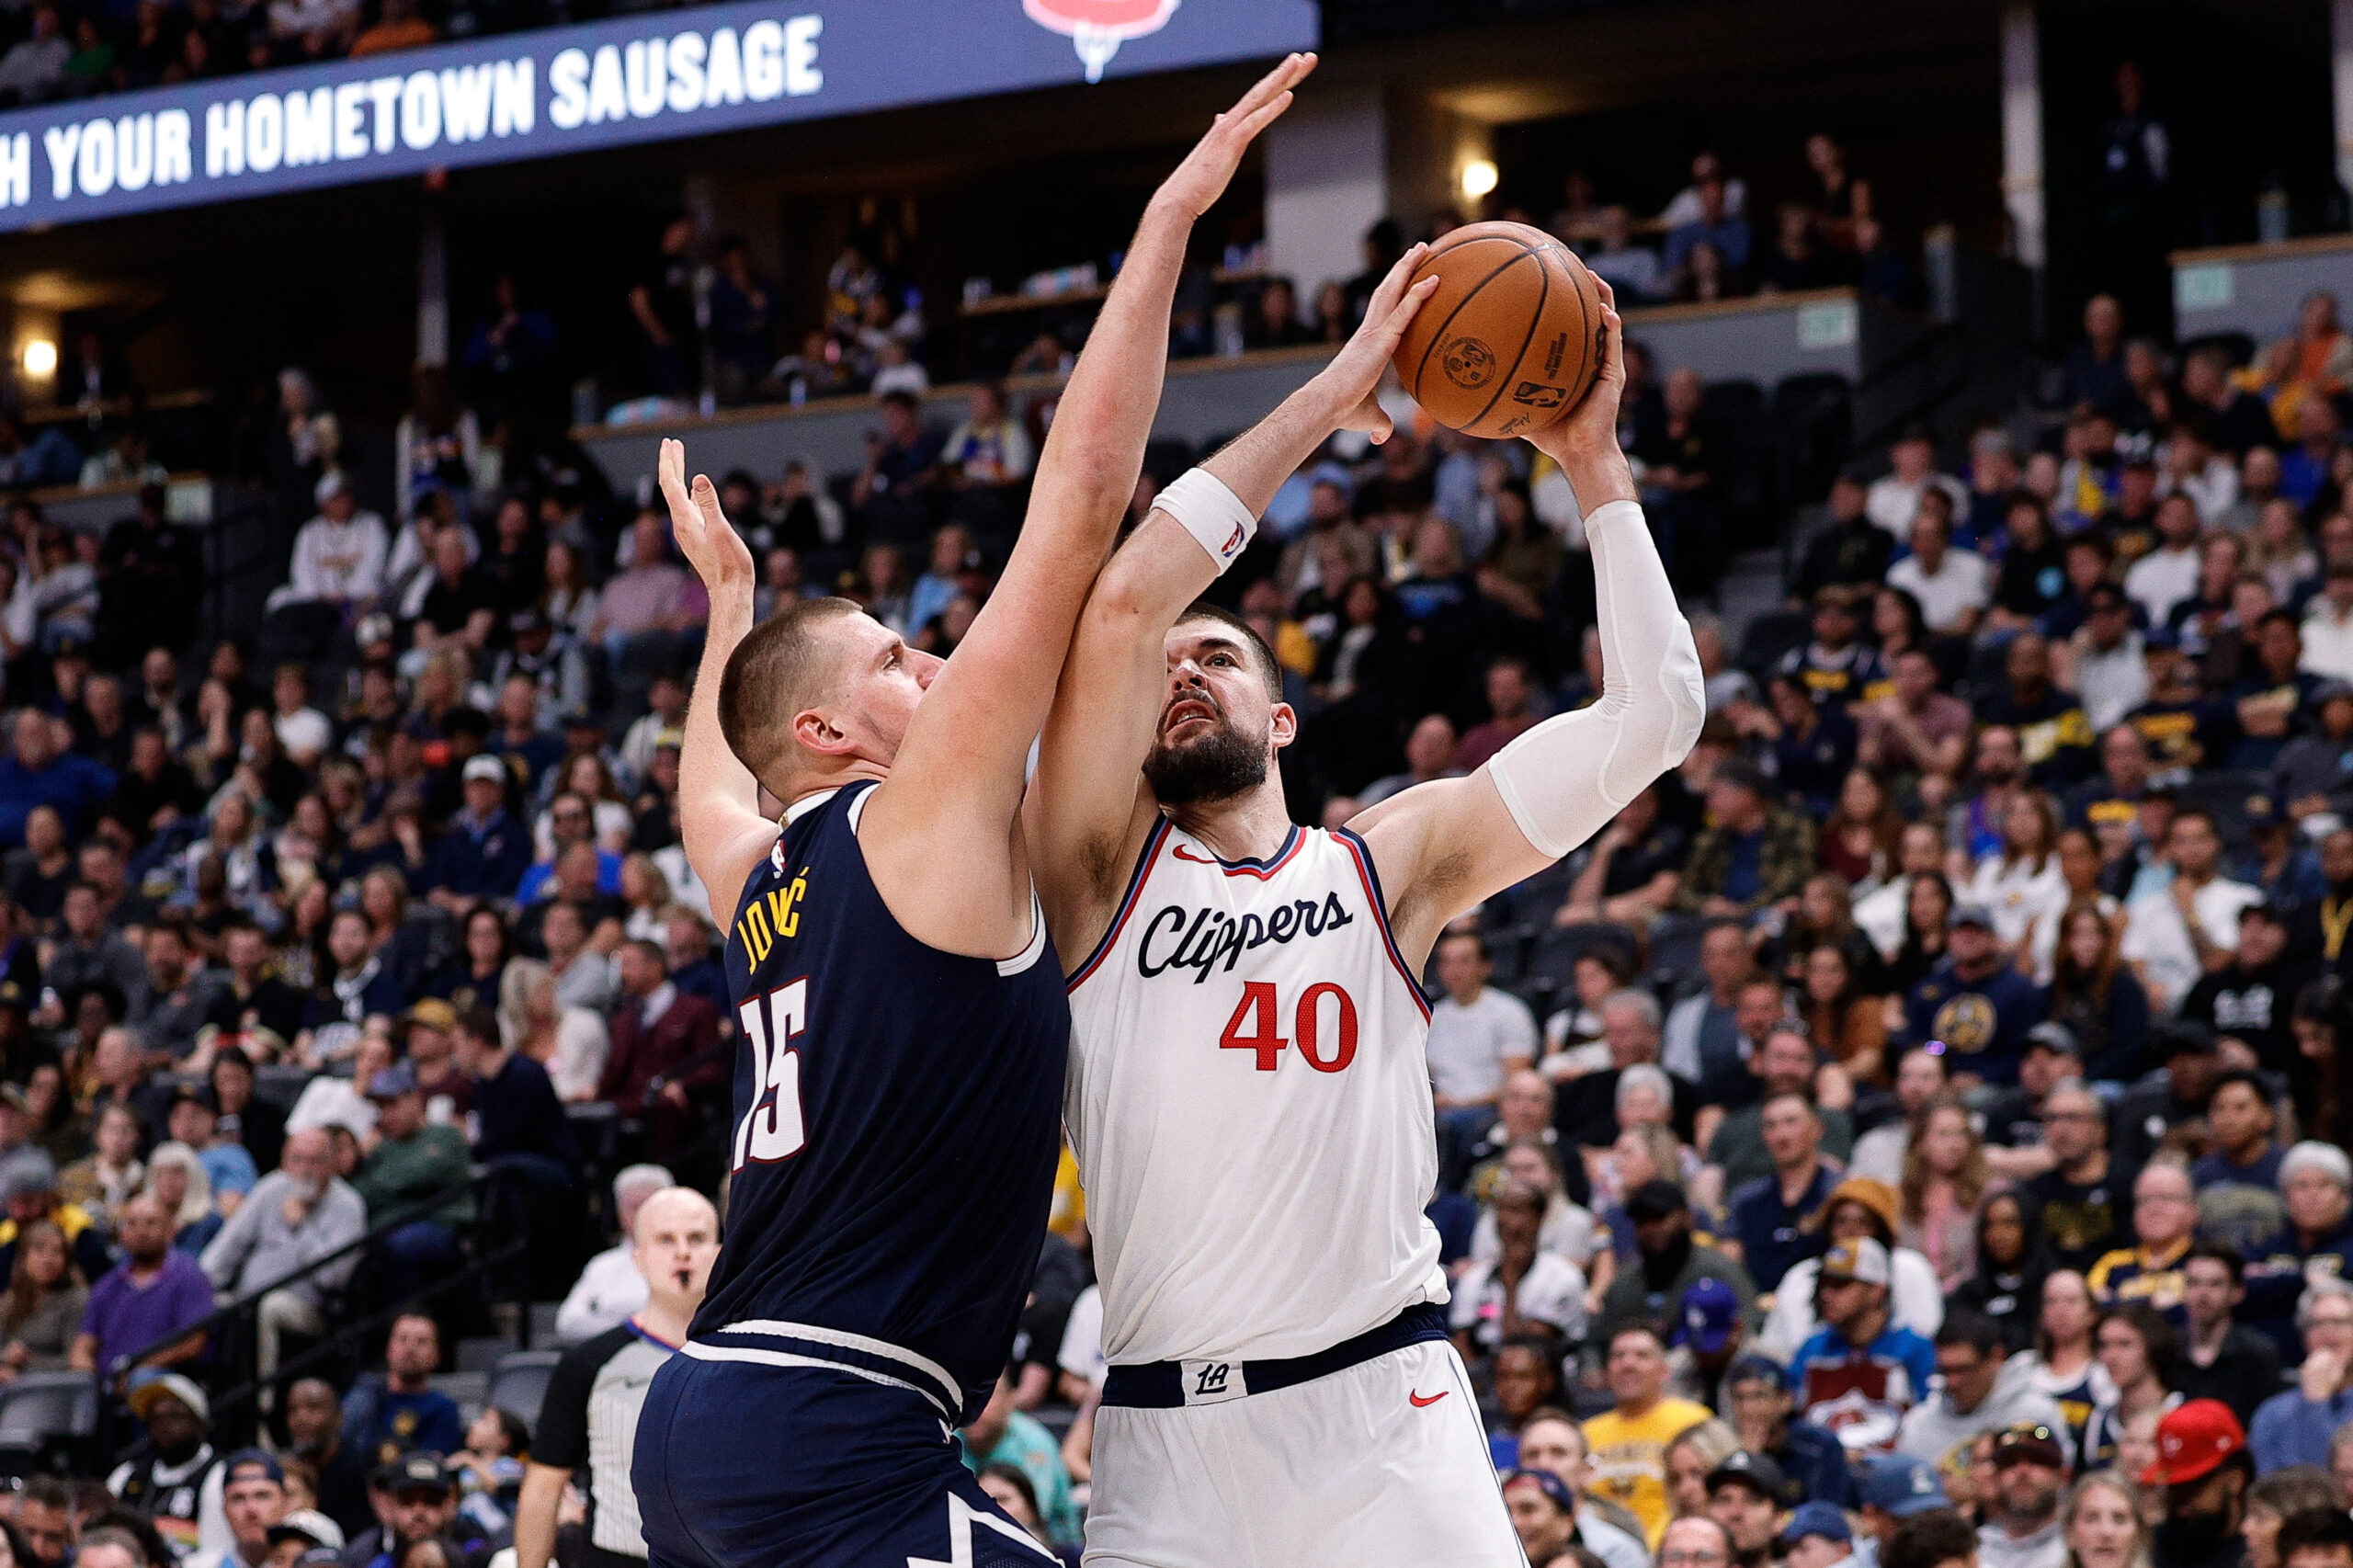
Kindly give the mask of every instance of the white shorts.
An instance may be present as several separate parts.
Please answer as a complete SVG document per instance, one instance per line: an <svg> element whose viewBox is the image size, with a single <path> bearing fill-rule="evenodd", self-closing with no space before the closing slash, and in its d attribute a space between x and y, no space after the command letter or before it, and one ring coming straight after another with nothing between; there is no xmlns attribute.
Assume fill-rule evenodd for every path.
<svg viewBox="0 0 2353 1568"><path fill-rule="evenodd" d="M1170 1408L1102 1407L1095 1426L1092 1505L1086 1528L1086 1568L1524 1568L1526 1560L1502 1499L1486 1436L1468 1376L1450 1345L1426 1340L1307 1382L1217 1403Z"/></svg>

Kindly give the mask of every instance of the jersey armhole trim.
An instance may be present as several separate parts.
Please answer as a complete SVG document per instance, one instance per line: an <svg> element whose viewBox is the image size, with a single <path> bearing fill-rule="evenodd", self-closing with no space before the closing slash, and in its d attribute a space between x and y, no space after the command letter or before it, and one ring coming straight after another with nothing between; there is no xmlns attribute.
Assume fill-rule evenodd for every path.
<svg viewBox="0 0 2353 1568"><path fill-rule="evenodd" d="M1352 829L1342 827L1329 831L1349 852L1369 901L1388 957L1426 1024L1431 1020L1431 1006L1419 981L1406 964L1396 943L1374 861L1365 840Z"/></svg>
<svg viewBox="0 0 2353 1568"><path fill-rule="evenodd" d="M1066 993L1074 992L1100 965L1109 952L1138 903L1151 869L1173 827L1168 818L1160 816L1148 835L1112 923L1083 965L1065 981Z"/></svg>
<svg viewBox="0 0 2353 1568"><path fill-rule="evenodd" d="M1008 959L995 960L996 972L1002 978L1010 978L1023 973L1034 965L1044 952L1047 942L1047 933L1041 903L1033 886L1031 903L1033 928L1029 942L1019 954Z"/></svg>

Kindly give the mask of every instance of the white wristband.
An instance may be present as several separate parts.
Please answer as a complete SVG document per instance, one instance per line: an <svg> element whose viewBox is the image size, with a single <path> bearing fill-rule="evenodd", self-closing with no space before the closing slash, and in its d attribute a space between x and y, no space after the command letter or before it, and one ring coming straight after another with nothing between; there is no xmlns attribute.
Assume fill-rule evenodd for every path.
<svg viewBox="0 0 2353 1568"><path fill-rule="evenodd" d="M1158 494L1153 505L1188 532L1209 554L1222 575L1246 549L1256 532L1257 518L1222 480L1198 466L1188 471Z"/></svg>

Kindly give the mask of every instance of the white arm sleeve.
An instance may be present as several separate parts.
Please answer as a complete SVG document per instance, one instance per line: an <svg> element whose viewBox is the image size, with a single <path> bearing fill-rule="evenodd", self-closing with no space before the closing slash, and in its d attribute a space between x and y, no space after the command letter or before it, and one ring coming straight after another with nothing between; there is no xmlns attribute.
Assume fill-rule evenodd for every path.
<svg viewBox="0 0 2353 1568"><path fill-rule="evenodd" d="M1681 614L1639 505L1622 501L1601 506L1586 520L1597 585L1597 618L1604 665L1602 697L1589 708L1547 720L1517 737L1487 764L1494 783L1522 834L1535 849L1557 860L1589 837L1656 777L1683 759L1695 743L1706 710L1703 676L1689 626Z"/></svg>

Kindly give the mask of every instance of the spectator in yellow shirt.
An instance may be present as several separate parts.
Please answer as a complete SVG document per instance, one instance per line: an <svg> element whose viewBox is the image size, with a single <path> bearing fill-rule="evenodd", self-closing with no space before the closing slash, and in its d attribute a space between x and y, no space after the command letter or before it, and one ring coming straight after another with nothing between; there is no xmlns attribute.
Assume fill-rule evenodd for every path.
<svg viewBox="0 0 2353 1568"><path fill-rule="evenodd" d="M1582 1428L1590 1449L1590 1491L1628 1507L1643 1524L1650 1549L1656 1551L1670 1517L1665 1456L1667 1448L1683 1430L1711 1416L1708 1409L1692 1402L1665 1397L1666 1347L1657 1328L1646 1324L1622 1327L1609 1338L1606 1377L1616 1408L1585 1421Z"/></svg>

